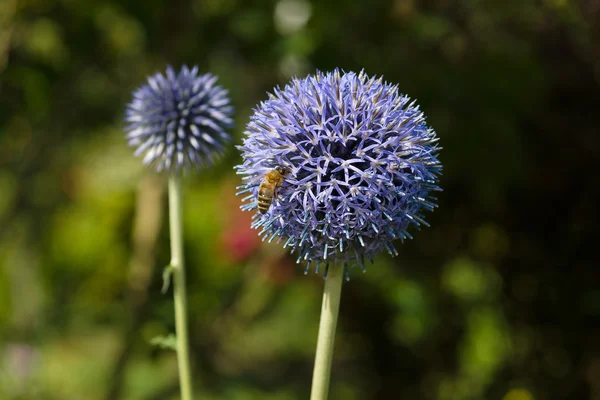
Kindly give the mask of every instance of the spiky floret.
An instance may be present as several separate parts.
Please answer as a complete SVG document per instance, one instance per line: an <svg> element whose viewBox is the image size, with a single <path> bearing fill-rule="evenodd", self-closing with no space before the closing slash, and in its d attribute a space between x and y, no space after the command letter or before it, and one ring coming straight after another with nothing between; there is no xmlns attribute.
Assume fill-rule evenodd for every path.
<svg viewBox="0 0 600 400"><path fill-rule="evenodd" d="M298 262L304 260L316 263L317 273L320 264L334 262L360 265L364 270L364 260L383 250L397 256L392 240L411 238L409 227L428 226L422 215L423 210L432 211L436 206L429 192L441 190L437 183L442 167L437 157L439 149L435 132L427 127L424 115L408 97L399 93L397 87L363 73L341 72L337 69L330 73L321 73L302 79L294 79L282 89L277 89L256 109L247 126L242 146L238 146L242 153L243 164L236 167L244 182L237 194L247 194L242 210L256 210L258 188L266 173L280 165L290 170L268 212L255 214L253 225L265 239L281 242L298 253Z"/></svg>
<svg viewBox="0 0 600 400"><path fill-rule="evenodd" d="M184 65L177 75L172 67L168 66L165 74L158 73L148 78L147 82L133 92L133 99L127 107L125 120L128 124L126 128L129 145L137 147L135 155L145 154L143 160L146 165L155 165L157 170L177 170L200 167L211 162L222 152L224 145L231 140L225 129L233 127L233 108L227 95L227 91L220 86L216 85L217 77L211 74L198 75L198 67L189 68Z"/></svg>

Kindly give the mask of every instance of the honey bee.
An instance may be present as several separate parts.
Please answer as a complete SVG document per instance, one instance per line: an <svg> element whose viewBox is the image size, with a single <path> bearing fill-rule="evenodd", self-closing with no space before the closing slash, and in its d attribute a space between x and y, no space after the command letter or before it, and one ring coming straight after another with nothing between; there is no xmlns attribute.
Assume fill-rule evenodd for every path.
<svg viewBox="0 0 600 400"><path fill-rule="evenodd" d="M281 185L285 177L291 170L281 166L277 166L276 168L268 172L265 176L259 187L258 196L258 209L262 215L267 212L271 205L274 198L275 198L277 190Z"/></svg>

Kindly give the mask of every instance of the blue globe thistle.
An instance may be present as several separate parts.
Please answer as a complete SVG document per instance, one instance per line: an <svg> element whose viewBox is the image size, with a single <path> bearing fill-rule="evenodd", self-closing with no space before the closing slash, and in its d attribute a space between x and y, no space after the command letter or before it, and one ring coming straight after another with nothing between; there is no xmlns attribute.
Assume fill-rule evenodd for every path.
<svg viewBox="0 0 600 400"><path fill-rule="evenodd" d="M398 254L391 241L412 238L408 227L428 226L422 215L423 210L432 211L436 206L430 192L441 190L437 185L442 166L437 158L439 149L435 132L427 127L423 113L408 97L399 93L397 87L365 74L343 73L336 69L331 73L321 73L302 79L295 79L281 90L277 89L255 111L246 129L243 145L238 147L242 151L243 164L236 167L244 182L238 194L247 194L242 210L256 210L260 185L271 170L288 171L274 196L269 210L255 213L252 227L260 229L264 239L277 240L298 253L298 262L308 260L307 270L314 261L318 273L319 263L344 263L347 272L349 264L358 264L364 269L364 260L385 249L394 256Z"/></svg>
<svg viewBox="0 0 600 400"><path fill-rule="evenodd" d="M224 130L233 126L233 108L227 95L228 91L216 85L217 77L211 74L198 75L198 67L189 68L184 65L178 74L168 65L165 75L158 73L148 78L147 82L133 92L133 100L128 104L125 119L128 124L126 128L129 145L136 146L135 156L145 153L143 161L146 165L154 164L158 171L166 170L177 171L211 163L222 152L224 145L230 141L230 137Z"/></svg>

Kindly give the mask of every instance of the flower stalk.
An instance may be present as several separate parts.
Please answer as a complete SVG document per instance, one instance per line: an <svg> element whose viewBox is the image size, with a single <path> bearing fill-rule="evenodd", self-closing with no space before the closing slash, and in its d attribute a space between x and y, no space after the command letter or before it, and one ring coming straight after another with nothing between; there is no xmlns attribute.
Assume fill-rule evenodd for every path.
<svg viewBox="0 0 600 400"><path fill-rule="evenodd" d="M322 306L318 336L310 400L326 400L328 396L329 388L331 367L334 347L335 335L339 311L342 284L343 280L343 268L339 265L333 265L329 270L325 282Z"/></svg>
<svg viewBox="0 0 600 400"><path fill-rule="evenodd" d="M170 227L171 262L163 272L163 293L167 291L171 277L173 282L176 335L176 346L181 395L181 400L192 400L192 385L188 339L187 302L182 226L182 197L181 174L191 169L198 170L213 163L217 159L231 139L226 130L233 126L233 111L227 90L216 84L218 78L210 73L200 74L197 66L189 68L185 65L177 72L169 65L164 73L157 73L147 78L147 82L132 92L132 100L127 105L125 120L126 137L130 146L136 147L134 155L143 157L143 163L154 168L159 172L169 172L168 187Z"/></svg>
<svg viewBox="0 0 600 400"><path fill-rule="evenodd" d="M363 71L356 73L336 69L329 73L318 72L303 79L295 78L282 88L277 88L256 108L247 125L242 145L238 147L242 154L243 163L235 167L244 184L238 187L237 195L244 195L242 209L256 212L251 227L258 230L263 240L276 241L297 255L297 263L306 262L306 274L313 264L316 274L321 263L334 264L326 278L310 400L326 400L328 394L335 333L339 309L342 282L350 267L357 266L365 270L365 262L384 250L393 256L399 255L393 242L413 238L409 230L430 226L425 220L425 212L433 211L437 206L432 192L439 191L438 178L442 171L442 165L438 159L440 149L435 131L427 125L425 116L413 100L399 91L398 86L385 82L382 77L370 77ZM271 183L265 178L280 170L289 171L275 190L262 190Z"/></svg>
<svg viewBox="0 0 600 400"><path fill-rule="evenodd" d="M173 282L173 288L175 315L176 335L176 347L180 385L181 400L192 400L192 386L189 351L188 336L187 309L186 279L185 276L185 262L183 250L182 215L182 195L181 178L179 174L175 172L170 175L168 183L169 208L170 230L171 258L170 266Z"/></svg>

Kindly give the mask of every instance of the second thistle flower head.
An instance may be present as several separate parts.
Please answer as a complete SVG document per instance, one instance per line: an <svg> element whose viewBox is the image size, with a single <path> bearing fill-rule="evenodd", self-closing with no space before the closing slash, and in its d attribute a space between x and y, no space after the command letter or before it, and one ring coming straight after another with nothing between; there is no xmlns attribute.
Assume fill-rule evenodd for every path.
<svg viewBox="0 0 600 400"><path fill-rule="evenodd" d="M243 164L237 167L245 182L240 193L249 193L243 208L249 210L257 209L257 199L262 212L256 214L253 224L270 241L276 238L299 253L298 261L321 262L338 262L357 264L364 268L364 260L383 250L396 255L392 240L410 238L409 227L428 226L422 215L423 210L431 211L436 206L430 192L440 190L437 183L442 167L437 158L436 132L427 127L423 113L408 97L399 93L397 87L362 73L341 73L337 69L330 73L321 73L302 79L295 79L281 90L277 90L256 109L246 130L242 150ZM276 183L272 176L279 177L281 184L275 187L270 207L265 210L271 190L264 190L265 185Z"/></svg>
<svg viewBox="0 0 600 400"><path fill-rule="evenodd" d="M133 100L128 104L125 119L128 124L126 128L129 144L136 147L135 156L145 154L143 160L146 165L154 164L158 170L178 170L196 167L212 162L231 139L225 130L233 125L232 115L234 110L227 95L227 91L220 86L216 85L217 77L210 74L198 75L198 67L189 68L185 65L177 75L170 65L164 74L158 73L148 78L147 83L133 91Z"/></svg>

